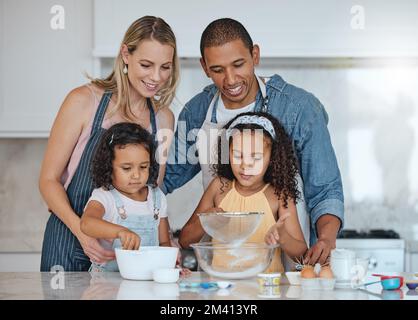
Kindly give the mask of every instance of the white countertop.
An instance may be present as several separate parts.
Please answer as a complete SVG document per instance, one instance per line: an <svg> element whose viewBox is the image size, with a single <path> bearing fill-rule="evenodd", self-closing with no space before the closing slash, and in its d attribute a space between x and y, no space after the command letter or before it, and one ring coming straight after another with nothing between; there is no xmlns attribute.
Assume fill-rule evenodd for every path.
<svg viewBox="0 0 418 320"><path fill-rule="evenodd" d="M282 299L323 300L400 300L418 300L418 291L409 290L405 285L400 290L392 291L383 291L379 284L368 286L367 290L359 289L335 289L331 291L319 290L305 290L298 286L290 286L283 275L281 285L277 287L260 289L256 278L232 281L234 285L229 289L182 289L177 283L171 284L163 284L152 281L134 281L122 279L119 273L105 273L94 276L88 272L54 274L37 272L29 273L16 273L2 272L0 276L0 299L22 299L47 300L51 299L94 300L120 299L125 300L236 300ZM191 276L181 281L212 281L221 280L211 278L202 272L193 272ZM260 296L264 289L264 294L273 294L273 299ZM405 279L412 279L414 275L404 273Z"/></svg>

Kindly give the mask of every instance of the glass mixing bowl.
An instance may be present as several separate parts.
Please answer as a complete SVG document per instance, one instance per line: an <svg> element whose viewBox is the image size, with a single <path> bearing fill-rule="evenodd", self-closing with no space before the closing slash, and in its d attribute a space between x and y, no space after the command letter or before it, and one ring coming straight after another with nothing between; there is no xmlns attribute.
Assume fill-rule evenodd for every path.
<svg viewBox="0 0 418 320"><path fill-rule="evenodd" d="M201 224L206 233L214 239L221 242L238 244L243 242L251 236L258 227L261 221L262 216L265 212L215 212L213 213L198 213Z"/></svg>
<svg viewBox="0 0 418 320"><path fill-rule="evenodd" d="M229 279L241 279L253 277L266 270L271 263L274 251L279 245L269 245L262 243L244 243L238 246L232 244L205 242L190 244L194 251L199 265L205 272L214 277Z"/></svg>

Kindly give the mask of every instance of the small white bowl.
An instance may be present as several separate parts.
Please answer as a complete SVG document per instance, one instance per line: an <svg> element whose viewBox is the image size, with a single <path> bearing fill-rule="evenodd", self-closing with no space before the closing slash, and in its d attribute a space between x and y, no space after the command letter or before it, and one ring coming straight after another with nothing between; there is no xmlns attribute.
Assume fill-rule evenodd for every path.
<svg viewBox="0 0 418 320"><path fill-rule="evenodd" d="M286 272L285 274L289 281L290 285L301 285L300 276L300 270L299 272L295 271L296 272Z"/></svg>
<svg viewBox="0 0 418 320"><path fill-rule="evenodd" d="M180 269L176 268L164 268L160 269L157 269L153 271L153 280L159 283L172 283L176 282L179 278Z"/></svg>
<svg viewBox="0 0 418 320"><path fill-rule="evenodd" d="M175 247L142 246L137 250L125 250L118 248L115 249L116 257L117 262L121 276L125 279L132 280L152 280L152 271L163 268L174 268L176 263L177 256L179 248Z"/></svg>

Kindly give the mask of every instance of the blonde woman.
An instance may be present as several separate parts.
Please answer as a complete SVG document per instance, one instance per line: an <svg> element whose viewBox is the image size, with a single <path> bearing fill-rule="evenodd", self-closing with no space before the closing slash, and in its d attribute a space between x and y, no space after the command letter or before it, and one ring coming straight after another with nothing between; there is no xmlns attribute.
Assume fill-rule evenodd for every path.
<svg viewBox="0 0 418 320"><path fill-rule="evenodd" d="M177 56L175 35L168 24L163 19L151 16L145 16L135 21L127 30L123 40L111 74L106 79L92 79L90 83L72 90L65 99L53 124L41 170L39 182L40 191L51 212L45 231L42 251L41 270L49 272L53 266L61 266L66 271L87 271L92 262L102 263L116 259L114 252L103 249L97 240L82 233L80 229L80 217L93 189L90 173L91 159L94 150L104 131L115 123L124 122L131 122L139 124L153 134L158 141L160 132L172 132L174 128L174 116L169 107L173 99L178 81L179 65ZM165 170L164 158L158 158L160 165L158 182L161 183ZM164 142L164 148L168 148L171 141L171 137ZM159 147L160 154L165 150Z"/></svg>

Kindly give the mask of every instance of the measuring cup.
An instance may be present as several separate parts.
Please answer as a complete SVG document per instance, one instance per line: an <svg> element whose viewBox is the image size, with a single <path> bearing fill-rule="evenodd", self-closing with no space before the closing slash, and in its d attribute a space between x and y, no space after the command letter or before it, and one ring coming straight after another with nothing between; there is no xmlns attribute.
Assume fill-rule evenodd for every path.
<svg viewBox="0 0 418 320"><path fill-rule="evenodd" d="M402 287L404 283L404 278L401 276L394 276L378 274L372 274L372 276L380 277L381 280L383 280L395 278L399 278L400 282L400 287Z"/></svg>
<svg viewBox="0 0 418 320"><path fill-rule="evenodd" d="M378 283L382 283L381 284L384 290L396 290L400 288L401 286L401 280L398 278L400 277L392 277L394 278L390 278L372 282L366 283L361 285L355 288L358 288L374 284Z"/></svg>

